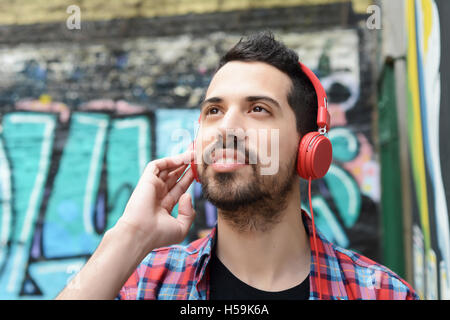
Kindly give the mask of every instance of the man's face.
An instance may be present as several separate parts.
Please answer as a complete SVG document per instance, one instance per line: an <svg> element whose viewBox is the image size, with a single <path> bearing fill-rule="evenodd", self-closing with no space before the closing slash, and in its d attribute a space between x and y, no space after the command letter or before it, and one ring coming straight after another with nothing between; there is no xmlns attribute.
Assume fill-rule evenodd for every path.
<svg viewBox="0 0 450 320"><path fill-rule="evenodd" d="M295 178L295 163L299 140L299 136L296 129L296 120L294 112L288 104L287 98L291 85L291 80L287 75L270 65L260 62L249 62L233 61L225 64L214 76L209 86L202 106L200 130L196 142L198 170L203 189L208 199L220 209L233 211L268 197L275 201L280 193L288 191Z"/></svg>

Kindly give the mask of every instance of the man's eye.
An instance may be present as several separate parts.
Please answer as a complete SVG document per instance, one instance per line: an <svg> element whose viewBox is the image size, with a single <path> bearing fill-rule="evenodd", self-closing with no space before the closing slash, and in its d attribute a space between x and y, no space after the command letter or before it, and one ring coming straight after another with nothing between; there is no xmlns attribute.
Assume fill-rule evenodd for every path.
<svg viewBox="0 0 450 320"><path fill-rule="evenodd" d="M267 110L260 106L256 106L254 107L253 107L252 111L257 112L267 112Z"/></svg>
<svg viewBox="0 0 450 320"><path fill-rule="evenodd" d="M211 107L211 108L207 110L206 114L208 115L212 114L210 115L218 114L219 110L219 109L215 107Z"/></svg>

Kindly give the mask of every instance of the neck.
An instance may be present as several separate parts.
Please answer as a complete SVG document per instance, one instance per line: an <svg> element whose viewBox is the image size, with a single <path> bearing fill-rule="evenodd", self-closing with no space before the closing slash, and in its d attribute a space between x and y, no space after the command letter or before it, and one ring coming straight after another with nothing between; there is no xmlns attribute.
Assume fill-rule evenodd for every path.
<svg viewBox="0 0 450 320"><path fill-rule="evenodd" d="M261 290L270 291L282 291L300 284L310 272L310 253L309 240L304 227L301 216L301 210L300 193L298 183L296 183L286 200L288 205L280 212L280 219L268 229L262 230L251 228L244 232L233 227L231 223L223 218L219 209L218 214L218 228L216 254L223 264L238 278L249 285Z"/></svg>

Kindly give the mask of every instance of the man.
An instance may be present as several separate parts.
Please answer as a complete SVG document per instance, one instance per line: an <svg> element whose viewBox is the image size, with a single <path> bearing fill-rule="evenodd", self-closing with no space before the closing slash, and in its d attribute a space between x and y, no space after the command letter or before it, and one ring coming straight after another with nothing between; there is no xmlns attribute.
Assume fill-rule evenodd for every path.
<svg viewBox="0 0 450 320"><path fill-rule="evenodd" d="M336 247L317 234L317 247L313 246L313 225L309 216L301 210L300 194L296 164L299 141L306 133L317 130L317 99L313 85L299 66L297 54L274 39L273 34L262 32L241 40L222 58L208 88L201 107L200 128L195 143L195 152L191 149L184 154L153 161L149 163L130 198L123 215L114 227L107 232L99 246L85 266L58 298L111 299L228 299L418 299L417 295L407 283L385 267L351 251ZM197 154L195 167L206 198L218 208L218 224L209 235L186 246L172 245L184 239L195 216L190 197L186 192L195 177L192 168L185 170ZM263 148L275 145L276 149L269 148L270 159L276 161L275 172L271 174L261 173L269 164L263 162ZM262 131L276 132L266 134L263 143L257 143L245 133ZM179 214L176 219L169 214L177 202Z"/></svg>

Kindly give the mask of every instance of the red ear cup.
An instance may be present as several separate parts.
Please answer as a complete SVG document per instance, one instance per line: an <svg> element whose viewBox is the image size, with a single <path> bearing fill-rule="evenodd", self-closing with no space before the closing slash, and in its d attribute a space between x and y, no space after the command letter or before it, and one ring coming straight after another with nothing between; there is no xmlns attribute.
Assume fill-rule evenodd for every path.
<svg viewBox="0 0 450 320"><path fill-rule="evenodd" d="M332 146L330 140L325 136L317 132L310 132L302 138L299 146L297 162L297 172L299 176L305 179L318 179L323 177L327 173L332 161Z"/></svg>
<svg viewBox="0 0 450 320"><path fill-rule="evenodd" d="M194 153L194 158L191 162L191 169L193 173L194 179L198 182L200 182L198 177L197 166L195 162L196 157L195 150L195 139L192 143L192 145Z"/></svg>

